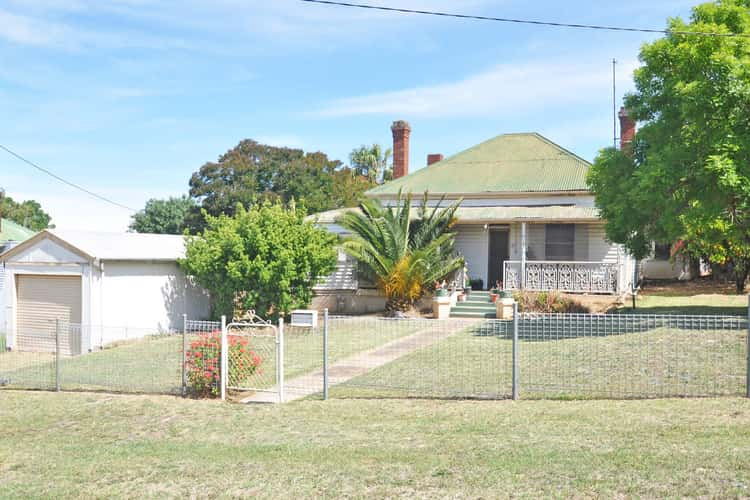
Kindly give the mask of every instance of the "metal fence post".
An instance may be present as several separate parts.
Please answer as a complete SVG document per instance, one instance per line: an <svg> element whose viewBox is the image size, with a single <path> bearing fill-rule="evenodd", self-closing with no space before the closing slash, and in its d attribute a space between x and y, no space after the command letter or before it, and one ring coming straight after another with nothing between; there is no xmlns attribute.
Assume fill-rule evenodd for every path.
<svg viewBox="0 0 750 500"><path fill-rule="evenodd" d="M220 365L220 392L221 400L226 400L226 393L228 373L228 345L226 321L226 316L222 315L221 318L221 342Z"/></svg>
<svg viewBox="0 0 750 500"><path fill-rule="evenodd" d="M59 393L61 390L61 353L60 324L60 320L56 318L55 323L55 390Z"/></svg>
<svg viewBox="0 0 750 500"><path fill-rule="evenodd" d="M182 388L181 393L183 398L187 396L187 361L186 357L187 349L187 314L183 314L182 346Z"/></svg>
<svg viewBox="0 0 750 500"><path fill-rule="evenodd" d="M323 372L324 400L328 400L329 394L328 365L328 346L329 324L329 313L328 308L324 308L324 319L323 342Z"/></svg>
<svg viewBox="0 0 750 500"><path fill-rule="evenodd" d="M283 403L285 398L284 391L284 318L280 316L279 321L277 349L277 383L279 403Z"/></svg>
<svg viewBox="0 0 750 500"><path fill-rule="evenodd" d="M747 349L746 358L746 397L750 399L750 295L748 295L748 328L746 344Z"/></svg>
<svg viewBox="0 0 750 500"><path fill-rule="evenodd" d="M518 302L514 301L513 308L513 328L512 351L512 400L519 400L518 385L518 345L519 323Z"/></svg>

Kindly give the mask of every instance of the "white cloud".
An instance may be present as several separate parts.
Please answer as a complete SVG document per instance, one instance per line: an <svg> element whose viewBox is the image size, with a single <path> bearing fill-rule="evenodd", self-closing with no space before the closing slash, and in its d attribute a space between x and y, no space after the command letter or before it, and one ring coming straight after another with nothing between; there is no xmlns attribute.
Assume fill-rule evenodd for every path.
<svg viewBox="0 0 750 500"><path fill-rule="evenodd" d="M40 4L23 0L8 0L8 11L0 11L0 37L15 43L71 50L106 47L140 47L160 50L178 49L208 52L235 52L240 47L247 51L253 49L258 39L280 46L295 46L305 49L324 46L337 47L342 40L352 43L369 44L371 36L377 36L381 43L389 41L385 34L401 30L414 31L415 25L441 21L432 17L323 5L303 4L297 0L282 0L249 2L245 0L187 0L179 2L161 2L154 0L40 0ZM455 2L451 0L380 0L379 5L421 9L455 10ZM84 12L89 15L98 14L105 20L110 19L114 22L102 23L100 29L78 25L69 21ZM476 12L491 0L465 0L460 7L462 12ZM120 29L124 19L142 27L138 30ZM154 32L180 34L154 36ZM200 36L200 44L191 41Z"/></svg>
<svg viewBox="0 0 750 500"><path fill-rule="evenodd" d="M458 81L443 83L431 86L421 86L333 100L325 104L312 114L323 117L335 117L359 115L394 115L414 117L457 117L486 116L524 111L563 104L568 105L589 99L593 93L600 93L611 85L611 71L603 58L601 64L557 62L551 63L538 61L502 64ZM621 65L621 73L630 75L636 66L635 60Z"/></svg>
<svg viewBox="0 0 750 500"><path fill-rule="evenodd" d="M0 38L3 38L13 43L36 46L49 46L63 43L66 37L67 30L62 26L36 19L27 16L17 15L6 11L0 10Z"/></svg>

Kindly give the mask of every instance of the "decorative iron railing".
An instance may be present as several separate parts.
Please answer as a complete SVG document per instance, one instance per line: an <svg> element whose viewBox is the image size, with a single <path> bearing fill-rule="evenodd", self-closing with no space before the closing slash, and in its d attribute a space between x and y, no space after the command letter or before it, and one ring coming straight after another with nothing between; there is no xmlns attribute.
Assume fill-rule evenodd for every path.
<svg viewBox="0 0 750 500"><path fill-rule="evenodd" d="M504 289L524 289L534 291L547 291L609 293L618 293L618 265L613 263L577 261L526 261L522 281L522 261L504 261Z"/></svg>

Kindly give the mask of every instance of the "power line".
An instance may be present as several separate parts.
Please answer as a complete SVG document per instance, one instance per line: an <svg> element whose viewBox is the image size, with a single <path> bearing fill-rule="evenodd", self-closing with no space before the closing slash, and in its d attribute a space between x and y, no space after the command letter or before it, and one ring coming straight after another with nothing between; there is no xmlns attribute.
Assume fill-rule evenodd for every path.
<svg viewBox="0 0 750 500"><path fill-rule="evenodd" d="M655 29L600 25L573 23L554 22L535 20L508 18L443 12L411 9L328 0L299 0L303 2L345 7L376 10L390 12L435 16L473 20L532 25L565 28L629 32L653 33L658 34L686 35L720 37L736 37L745 38L750 37L749 33L728 33L706 32L677 31L665 29Z"/></svg>
<svg viewBox="0 0 750 500"><path fill-rule="evenodd" d="M95 198L118 207L134 212L138 210L122 204L100 195L89 190L81 186L67 180L40 166L18 154L0 143L0 148L16 158L38 170L65 184L83 192Z"/></svg>

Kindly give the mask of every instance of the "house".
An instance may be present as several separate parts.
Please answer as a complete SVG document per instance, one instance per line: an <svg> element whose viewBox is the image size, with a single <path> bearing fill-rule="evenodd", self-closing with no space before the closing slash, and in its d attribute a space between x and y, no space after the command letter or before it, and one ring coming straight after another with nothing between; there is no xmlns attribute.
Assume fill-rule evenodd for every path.
<svg viewBox="0 0 750 500"><path fill-rule="evenodd" d="M0 254L8 250L23 241L33 236L35 232L25 227L7 219L0 218ZM5 268L0 265L0 334L6 331L6 327L5 318L3 312L6 308L3 300L4 296L3 292Z"/></svg>
<svg viewBox="0 0 750 500"><path fill-rule="evenodd" d="M45 230L0 255L0 265L5 268L3 300L7 307L3 312L8 332L8 347L19 350L51 350L54 346L54 333L56 321L71 325L81 333L66 341L65 349L73 354L88 351L118 340L182 328L183 314L189 314L193 319L209 316L210 304L208 294L190 281L178 266L177 260L184 256L184 238L180 236L130 233L118 234Z"/></svg>
<svg viewBox="0 0 750 500"><path fill-rule="evenodd" d="M392 126L394 180L368 191L365 195L392 204L400 192L429 193L429 203L433 205L443 196L447 202L459 199L463 200L456 214L456 250L465 257L470 278L481 280L485 289L499 282L507 289L550 290L578 293L621 294L631 290L636 273L636 262L621 245L607 241L604 226L585 180L591 164L577 155L537 133L514 133L500 135L447 158L439 154L428 154L427 167L409 173L409 145L411 129L407 122L397 121ZM334 310L373 311L379 306L374 293L364 290L357 278L356 263L341 254L336 272L317 287L318 302ZM336 222L346 208L316 215L318 223L339 234L346 233ZM635 123L626 116L621 117L624 142L634 130ZM415 196L414 203L420 203L420 196Z"/></svg>

